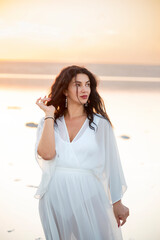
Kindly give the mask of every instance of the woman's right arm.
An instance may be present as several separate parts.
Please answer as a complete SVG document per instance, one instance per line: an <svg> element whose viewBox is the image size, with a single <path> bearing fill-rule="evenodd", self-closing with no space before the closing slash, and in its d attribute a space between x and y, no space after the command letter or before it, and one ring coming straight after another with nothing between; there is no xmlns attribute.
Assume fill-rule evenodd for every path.
<svg viewBox="0 0 160 240"><path fill-rule="evenodd" d="M38 145L37 152L44 160L49 160L53 159L56 154L55 145L55 141L54 124L54 120L51 118L47 118L49 119L44 120L43 128L41 137ZM48 108L45 104L46 99L48 99L49 98L45 98L41 99L41 103L38 98L36 103L45 113L45 117L49 116L54 117L54 110L55 110L54 106L50 106Z"/></svg>

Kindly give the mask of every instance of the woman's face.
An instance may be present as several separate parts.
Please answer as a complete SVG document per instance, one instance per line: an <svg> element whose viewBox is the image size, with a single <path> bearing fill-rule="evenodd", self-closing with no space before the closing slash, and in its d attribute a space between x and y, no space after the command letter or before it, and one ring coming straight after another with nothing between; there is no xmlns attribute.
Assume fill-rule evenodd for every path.
<svg viewBox="0 0 160 240"><path fill-rule="evenodd" d="M69 84L68 89L66 92L68 103L74 102L75 103L81 104L85 104L87 101L89 97L91 91L90 84L90 80L88 76L88 75L82 73L78 73L76 76L76 80L74 76ZM78 95L78 99L77 97Z"/></svg>

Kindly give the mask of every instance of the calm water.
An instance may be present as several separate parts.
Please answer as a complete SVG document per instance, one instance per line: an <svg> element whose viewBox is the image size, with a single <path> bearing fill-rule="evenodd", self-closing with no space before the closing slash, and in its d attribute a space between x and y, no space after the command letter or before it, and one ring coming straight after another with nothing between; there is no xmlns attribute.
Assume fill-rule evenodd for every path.
<svg viewBox="0 0 160 240"><path fill-rule="evenodd" d="M159 106L160 100L160 91L151 91L143 89L131 91L127 87L120 89L102 88L98 89L105 102L107 112L115 128L115 132L125 176L128 185L128 189L121 201L130 208L130 216L122 229L124 240L160 240L160 234L159 224L160 220L160 209L159 205L160 197L160 191L159 187L160 181L160 161L159 142L160 130L159 126L160 118L160 110ZM36 129L24 126L28 122L32 122L37 123L44 114L35 103L37 98L42 97L47 94L48 89L43 84L37 88L32 88L28 83L28 88L21 87L17 88L1 85L0 94L0 113L1 117L0 121L1 143L1 156L0 161L1 165L0 172L0 203L1 207L0 216L1 222L0 235L0 239L7 240L22 240L45 239L39 217L38 208L38 201L33 196L36 190L35 186L39 184L41 175L41 171L34 157L34 149ZM126 135L131 138L127 140L122 138L121 135Z"/></svg>

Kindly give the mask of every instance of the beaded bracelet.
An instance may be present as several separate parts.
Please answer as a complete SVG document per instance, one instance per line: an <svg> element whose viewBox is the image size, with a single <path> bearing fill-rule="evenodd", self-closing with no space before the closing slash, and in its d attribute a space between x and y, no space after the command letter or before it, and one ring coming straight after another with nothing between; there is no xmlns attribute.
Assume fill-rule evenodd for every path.
<svg viewBox="0 0 160 240"><path fill-rule="evenodd" d="M48 119L49 118L53 119L54 121L55 119L56 118L49 116L47 117L45 117L44 120Z"/></svg>

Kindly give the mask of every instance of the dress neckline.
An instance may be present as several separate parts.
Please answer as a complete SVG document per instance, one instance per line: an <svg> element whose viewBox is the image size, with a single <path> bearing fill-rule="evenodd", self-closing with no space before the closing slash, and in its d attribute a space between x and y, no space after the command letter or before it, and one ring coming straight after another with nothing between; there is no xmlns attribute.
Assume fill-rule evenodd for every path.
<svg viewBox="0 0 160 240"><path fill-rule="evenodd" d="M69 135L67 127L64 116L63 114L63 117L62 117L66 132L68 140L69 143L72 144L78 136L82 130L85 124L88 119L87 117L84 122L78 132L75 136L71 142L69 136Z"/></svg>

